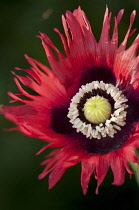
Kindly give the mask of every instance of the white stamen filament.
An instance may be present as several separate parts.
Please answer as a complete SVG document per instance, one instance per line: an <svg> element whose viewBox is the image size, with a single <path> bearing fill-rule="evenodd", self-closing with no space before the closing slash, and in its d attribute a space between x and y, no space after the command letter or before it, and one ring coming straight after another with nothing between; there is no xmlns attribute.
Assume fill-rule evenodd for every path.
<svg viewBox="0 0 139 210"><path fill-rule="evenodd" d="M126 124L125 122L127 113L128 112L124 110L128 107L128 105L124 103L128 101L127 99L119 89L111 84L106 84L102 81L98 82L99 81L94 81L91 83L89 83L85 85L80 88L78 93L72 98L69 109L68 115L67 115L73 128L76 128L77 132L79 132L83 133L86 137L91 139L93 138L100 139L103 137L109 136L112 138L115 136L113 135L122 129L120 128ZM97 125L93 129L91 123L87 124L87 123L81 121L79 117L79 112L77 106L84 94L93 90L94 89L100 89L111 95L111 96L115 102L114 105L114 111L112 115L111 113L110 119L107 119L104 124L101 123Z"/></svg>

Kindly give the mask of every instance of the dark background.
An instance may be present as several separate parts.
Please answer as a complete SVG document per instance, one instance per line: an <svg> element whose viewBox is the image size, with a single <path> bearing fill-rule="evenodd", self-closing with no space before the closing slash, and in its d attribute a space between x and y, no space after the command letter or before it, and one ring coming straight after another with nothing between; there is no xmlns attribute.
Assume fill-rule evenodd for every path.
<svg viewBox="0 0 139 210"><path fill-rule="evenodd" d="M127 174L125 184L119 187L110 185L114 179L110 170L100 188L100 195L95 195L96 180L92 177L87 195L83 197L80 185L80 176L81 166L77 165L69 169L58 183L52 190L48 190L47 177L42 180L37 179L38 174L42 171L43 167L40 166L41 161L43 161L45 156L49 151L49 149L38 157L34 155L45 143L37 139L32 139L25 136L18 132L4 132L3 128L13 127L12 123L7 121L3 116L0 116L0 131L1 135L0 140L0 210L61 210L90 209L94 210L101 209L109 209L113 210L122 209L130 210L139 208L139 192L138 183L133 175L132 181ZM107 3L109 10L113 12L114 17L120 9L125 9L125 13L119 28L119 33L120 41L122 40L129 24L129 15L135 8L137 11L137 16L134 24L134 28L139 28L139 1L137 0L80 0L23 0L6 0L0 2L0 90L0 104L8 105L10 98L7 94L8 91L17 92L17 88L13 81L13 76L10 72L15 67L28 68L29 65L24 58L25 53L47 65L48 63L40 41L36 36L39 31L43 32L49 35L58 48L62 49L61 43L59 38L53 30L55 26L63 32L61 21L61 16L67 10L73 11L80 5L87 15L93 27L93 31L98 40L100 34L105 8ZM133 37L135 37L139 31L138 29ZM130 39L129 44L133 41Z"/></svg>

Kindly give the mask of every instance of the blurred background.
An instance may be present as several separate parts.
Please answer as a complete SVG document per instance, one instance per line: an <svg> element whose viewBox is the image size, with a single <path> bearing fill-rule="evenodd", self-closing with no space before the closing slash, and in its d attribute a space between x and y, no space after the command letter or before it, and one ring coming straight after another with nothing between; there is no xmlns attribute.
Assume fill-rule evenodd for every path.
<svg viewBox="0 0 139 210"><path fill-rule="evenodd" d="M12 132L4 132L2 128L8 128L13 127L12 123L0 116L0 203L0 210L61 210L90 209L94 210L101 209L109 209L113 210L122 209L130 210L139 208L139 189L137 176L133 176L132 181L127 174L125 183L119 187L110 185L114 179L110 170L100 188L100 194L95 196L96 181L92 176L87 195L83 197L80 185L80 173L81 169L80 165L69 168L63 177L53 189L48 190L48 176L42 180L38 180L38 174L44 169L39 165L44 159L45 155L49 152L49 149L38 156L34 154L45 145L41 140L29 138L16 131ZM24 57L24 53L49 66L40 40L36 36L40 31L45 33L50 36L56 46L62 50L62 46L59 37L53 30L55 26L63 32L61 21L61 16L67 10L73 11L80 5L85 12L91 23L95 35L98 41L100 35L105 8L107 3L109 10L113 12L114 17L120 9L125 9L125 13L119 28L119 33L120 41L122 40L129 24L129 15L134 9L137 10L137 16L134 24L134 28L138 28L137 32L133 36L128 43L130 44L139 31L139 0L128 0L124 1L118 0L57 0L6 0L0 2L0 104L8 105L10 98L7 94L8 91L17 92L17 88L13 81L13 76L10 71L14 70L14 67L30 68Z"/></svg>

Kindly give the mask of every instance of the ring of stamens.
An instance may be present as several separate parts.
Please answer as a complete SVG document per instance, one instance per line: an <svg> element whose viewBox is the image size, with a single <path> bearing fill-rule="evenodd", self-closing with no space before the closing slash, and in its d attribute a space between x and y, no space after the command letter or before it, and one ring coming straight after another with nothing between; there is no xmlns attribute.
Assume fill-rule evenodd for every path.
<svg viewBox="0 0 139 210"><path fill-rule="evenodd" d="M73 128L77 128L76 129L77 132L81 132L83 134L88 138L92 139L93 138L100 139L103 137L110 136L112 139L114 136L114 134L121 130L121 127L125 125L126 117L127 113L126 108L129 106L125 103L128 101L127 99L119 88L107 83L106 84L102 81L98 82L99 81L94 81L91 83L89 83L85 85L82 85L77 94L72 98L69 109L68 115L67 115ZM80 119L79 115L80 115L78 107L81 101L85 94L90 92L98 89L104 91L111 96L111 97L114 101L114 104L113 111L110 115L110 116L105 122L94 125L93 126L91 122L84 122Z"/></svg>

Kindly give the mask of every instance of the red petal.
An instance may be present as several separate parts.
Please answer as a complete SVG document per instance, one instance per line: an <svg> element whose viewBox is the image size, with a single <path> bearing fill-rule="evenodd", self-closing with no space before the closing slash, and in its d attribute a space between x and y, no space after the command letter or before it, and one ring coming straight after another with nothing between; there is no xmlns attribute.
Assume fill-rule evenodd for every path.
<svg viewBox="0 0 139 210"><path fill-rule="evenodd" d="M103 181L106 175L110 165L109 161L110 163L109 155L101 155L99 158L98 165L97 163L96 170L96 178L98 179L96 191L96 194L98 194L98 191L99 187Z"/></svg>
<svg viewBox="0 0 139 210"><path fill-rule="evenodd" d="M89 180L90 182L90 177L94 171L95 167L93 164L87 161L83 160L82 162L82 166L81 181L81 185L83 190L83 194L85 195L87 191Z"/></svg>
<svg viewBox="0 0 139 210"><path fill-rule="evenodd" d="M51 189L60 179L65 172L66 170L66 168L55 168L51 173L49 176L49 189Z"/></svg>
<svg viewBox="0 0 139 210"><path fill-rule="evenodd" d="M111 161L111 167L113 172L114 178L114 182L111 184L116 185L122 185L124 183L125 177L125 173L123 161L123 158L120 158L118 155L114 157Z"/></svg>
<svg viewBox="0 0 139 210"><path fill-rule="evenodd" d="M63 43L66 55L66 58L62 55L54 45L50 39L44 34L41 33L42 44L43 44L47 56L51 66L56 75L59 79L62 84L67 88L72 84L73 79L75 79L83 69L92 66L93 62L95 65L95 56L96 42L94 37L91 31L91 28L89 22L86 17L83 11L79 8L75 10L73 14L67 10L66 15L66 19L63 15L62 17L63 25L65 32L65 33L67 40L67 45L65 39L61 33L56 29L55 30L60 36ZM58 59L57 61L52 52L51 48L53 48L57 54L59 61ZM75 65L75 61L76 59L76 63Z"/></svg>

